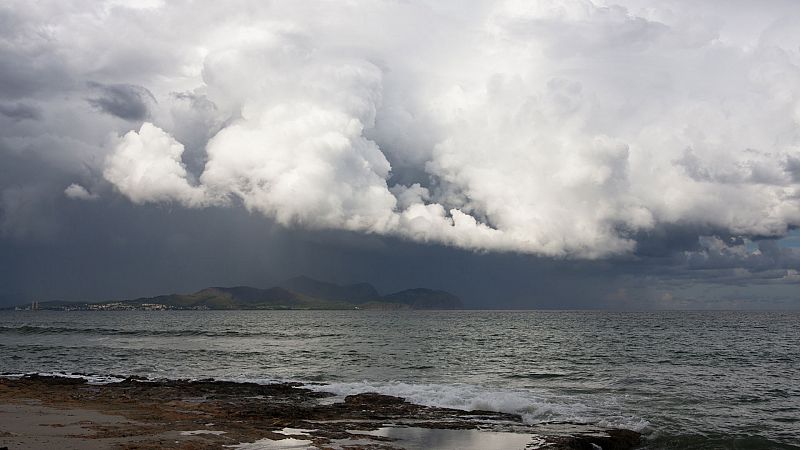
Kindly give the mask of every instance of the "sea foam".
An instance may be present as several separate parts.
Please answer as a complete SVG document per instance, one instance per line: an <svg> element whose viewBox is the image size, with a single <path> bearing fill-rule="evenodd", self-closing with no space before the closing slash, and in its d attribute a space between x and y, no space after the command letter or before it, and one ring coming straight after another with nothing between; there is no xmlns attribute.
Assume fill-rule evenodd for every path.
<svg viewBox="0 0 800 450"><path fill-rule="evenodd" d="M4 373L0 375L5 378L20 378L33 375L45 377L55 377L77 379L84 379L89 384L109 384L124 381L126 377L113 375L87 374L71 373L51 371L49 372L28 372Z"/></svg>
<svg viewBox="0 0 800 450"><path fill-rule="evenodd" d="M499 389L466 384L421 384L401 382L363 382L334 383L325 385L309 384L304 387L317 391L333 393L342 398L349 395L371 392L401 397L412 403L428 406L451 408L466 410L480 410L519 414L526 424L533 424L553 422L564 422L597 425L606 428L612 427L623 428L641 432L650 425L647 420L619 413L620 409L618 399L611 397L606 398L557 395L552 393L527 390Z"/></svg>

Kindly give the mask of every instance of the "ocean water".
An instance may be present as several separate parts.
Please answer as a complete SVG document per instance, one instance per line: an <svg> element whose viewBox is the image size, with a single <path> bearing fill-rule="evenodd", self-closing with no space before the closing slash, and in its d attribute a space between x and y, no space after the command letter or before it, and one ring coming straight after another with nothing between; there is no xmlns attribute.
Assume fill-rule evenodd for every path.
<svg viewBox="0 0 800 450"><path fill-rule="evenodd" d="M737 449L800 448L800 313L764 312L662 312L500 311L401 312L357 311L217 311L92 312L0 311L0 373L55 372L178 378L213 378L265 382L281 380L303 381L314 388L342 395L371 391L397 395L422 404L520 413L528 423L569 421L633 429L645 433L647 449Z"/></svg>

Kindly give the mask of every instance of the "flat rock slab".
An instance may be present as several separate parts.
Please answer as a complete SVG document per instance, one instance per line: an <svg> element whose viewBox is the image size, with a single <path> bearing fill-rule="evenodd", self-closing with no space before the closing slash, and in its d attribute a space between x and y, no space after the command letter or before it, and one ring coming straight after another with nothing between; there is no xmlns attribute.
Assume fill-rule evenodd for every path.
<svg viewBox="0 0 800 450"><path fill-rule="evenodd" d="M92 385L79 378L32 376L0 379L0 448L111 448L132 449L167 448L198 449L231 447L245 449L281 448L414 449L418 448L591 449L622 450L636 448L640 440L639 434L629 430L603 429L577 424L525 425L519 415L487 411L466 411L413 404L401 398L374 393L356 394L335 402L327 401L334 395L304 388L300 383L262 384L213 381L126 379L120 382Z"/></svg>

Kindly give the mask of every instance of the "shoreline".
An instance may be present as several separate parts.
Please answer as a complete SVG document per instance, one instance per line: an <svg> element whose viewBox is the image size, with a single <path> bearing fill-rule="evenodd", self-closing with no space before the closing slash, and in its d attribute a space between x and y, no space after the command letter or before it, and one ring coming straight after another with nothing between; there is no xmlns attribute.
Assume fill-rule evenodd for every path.
<svg viewBox="0 0 800 450"><path fill-rule="evenodd" d="M91 384L83 377L28 374L18 377L0 376L0 449L47 448L192 449L239 448L250 450L287 447L302 448L393 449L434 448L543 448L560 450L593 448L592 444L621 450L637 448L641 435L631 430L603 429L588 425L563 423L525 425L519 415L487 411L472 411L416 405L401 398L374 393L350 395L339 401L334 394L304 388L300 383L261 384L210 380L151 380L135 377L99 384Z"/></svg>

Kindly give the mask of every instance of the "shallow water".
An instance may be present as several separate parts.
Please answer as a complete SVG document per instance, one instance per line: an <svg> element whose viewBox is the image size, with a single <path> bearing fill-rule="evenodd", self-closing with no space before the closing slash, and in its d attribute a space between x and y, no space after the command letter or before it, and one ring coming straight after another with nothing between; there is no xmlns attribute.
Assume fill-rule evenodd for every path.
<svg viewBox="0 0 800 450"><path fill-rule="evenodd" d="M800 314L771 312L653 312L643 313L523 311L384 312L372 311L273 311L35 312L0 312L0 372L73 372L171 377L208 377L255 381L290 380L327 383L314 388L344 395L371 390L401 396L418 403L472 409L488 409L522 414L528 423L571 421L634 429L647 433L647 448L800 448Z"/></svg>
<svg viewBox="0 0 800 450"><path fill-rule="evenodd" d="M369 438L375 436L391 439L391 445L403 448L405 450L476 450L499 449L537 449L541 447L537 444L546 442L534 434L469 430L438 429L390 426L371 431L357 430L349 430L351 437L346 439L333 439L328 445L332 448L353 448L359 446L370 448L376 445L376 441ZM229 446L241 450L310 449L316 448L313 443L305 432L310 430L284 429L280 433L293 436L288 438L279 440L265 439L250 443L245 443Z"/></svg>

